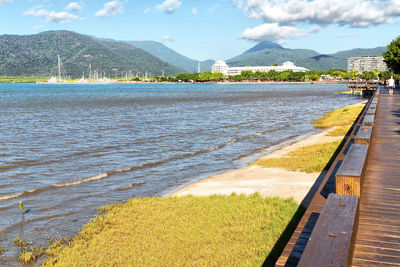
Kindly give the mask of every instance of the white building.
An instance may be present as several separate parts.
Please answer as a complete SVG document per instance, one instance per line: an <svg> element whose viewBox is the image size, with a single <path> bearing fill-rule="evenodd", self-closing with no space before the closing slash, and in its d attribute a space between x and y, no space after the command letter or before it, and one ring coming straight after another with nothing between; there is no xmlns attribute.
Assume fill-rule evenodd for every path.
<svg viewBox="0 0 400 267"><path fill-rule="evenodd" d="M288 61L284 63L280 66L257 66L235 67L230 67L223 61L218 59L212 67L212 72L220 72L230 76L240 75L243 71L262 72L268 72L272 70L274 70L278 72L286 71L301 72L305 72L309 70L307 69L302 67L298 67L294 65L295 64L289 61Z"/></svg>
<svg viewBox="0 0 400 267"><path fill-rule="evenodd" d="M217 72L222 73L226 75L227 75L227 71L229 67L228 66L224 61L220 60L219 60L217 61L216 61L214 65L212 67L212 71L213 73Z"/></svg>
<svg viewBox="0 0 400 267"><path fill-rule="evenodd" d="M363 56L359 57L352 57L348 58L348 71L356 70L357 71L384 71L388 70L388 68L382 56Z"/></svg>

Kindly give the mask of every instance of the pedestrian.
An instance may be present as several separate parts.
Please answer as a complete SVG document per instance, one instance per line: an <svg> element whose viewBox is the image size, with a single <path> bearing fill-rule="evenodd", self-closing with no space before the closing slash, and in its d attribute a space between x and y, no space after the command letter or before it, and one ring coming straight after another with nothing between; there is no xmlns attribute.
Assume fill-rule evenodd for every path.
<svg viewBox="0 0 400 267"><path fill-rule="evenodd" d="M395 81L392 76L391 77L388 81L389 93L391 95L393 94L393 90L395 86Z"/></svg>

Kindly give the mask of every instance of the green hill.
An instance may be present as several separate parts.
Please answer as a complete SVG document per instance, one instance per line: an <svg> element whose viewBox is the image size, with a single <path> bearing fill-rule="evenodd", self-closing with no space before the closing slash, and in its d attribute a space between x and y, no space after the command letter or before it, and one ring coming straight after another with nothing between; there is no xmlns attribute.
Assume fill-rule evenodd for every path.
<svg viewBox="0 0 400 267"><path fill-rule="evenodd" d="M180 68L173 66L150 54L141 49L137 48L125 43L100 40L84 35L67 31L50 31L32 35L0 35L0 76L48 76L55 75L57 70L57 55L60 55L63 63L63 68L68 77L81 77L83 73L88 74L89 64L91 64L92 68L102 74L104 73L108 76L123 76L128 72L134 74L139 73L142 75L147 71L149 75L174 74L184 71Z"/></svg>
<svg viewBox="0 0 400 267"><path fill-rule="evenodd" d="M174 50L169 48L163 44L155 41L126 41L126 42L147 52L174 66L180 67L185 71L190 73L197 72L198 68L198 61L189 58L180 54ZM201 72L207 71L211 71L211 67L214 63L214 60L200 61L200 68Z"/></svg>
<svg viewBox="0 0 400 267"><path fill-rule="evenodd" d="M227 64L231 66L253 66L258 65L260 66L276 64L281 64L286 61L292 61L295 65L307 68L311 70L342 69L347 69L347 59L350 57L354 57L368 55L380 55L387 49L384 47L380 47L368 49L356 49L348 50L326 55L327 54L320 54L314 50L302 49L288 49L271 42L266 41L260 43L238 56L228 60Z"/></svg>

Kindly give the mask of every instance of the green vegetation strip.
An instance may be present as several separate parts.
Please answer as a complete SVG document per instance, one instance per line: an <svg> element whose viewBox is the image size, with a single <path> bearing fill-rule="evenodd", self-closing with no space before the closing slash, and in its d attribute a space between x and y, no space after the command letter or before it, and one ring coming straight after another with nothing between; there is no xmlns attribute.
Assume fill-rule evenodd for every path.
<svg viewBox="0 0 400 267"><path fill-rule="evenodd" d="M47 81L49 78L28 77L27 77L0 77L0 83L35 83L41 81Z"/></svg>
<svg viewBox="0 0 400 267"><path fill-rule="evenodd" d="M323 129L336 126L347 126L352 125L362 110L364 106L359 105L361 106L351 106L334 110L323 116L321 119L313 121L314 127Z"/></svg>
<svg viewBox="0 0 400 267"><path fill-rule="evenodd" d="M302 147L279 158L267 158L261 159L251 164L257 165L268 168L283 168L290 171L298 171L310 173L323 171L329 164L342 141L341 139L336 141L321 143ZM320 120L313 121L314 127L323 129L333 127L337 127L328 133L327 136L342 136L344 137L350 129L352 125L364 107L360 105L361 106L351 106L335 110L326 114Z"/></svg>
<svg viewBox="0 0 400 267"><path fill-rule="evenodd" d="M113 204L102 209L106 214L98 216L85 226L73 240L64 245L62 241L53 244L47 251L49 257L43 266L79 266L83 263L87 266L166 266L170 265L179 266L261 266L276 243L293 217L298 211L298 206L293 199L263 198L258 194L248 196L241 195L200 197L187 196L183 197L148 198L139 198L133 199L123 204Z"/></svg>
<svg viewBox="0 0 400 267"><path fill-rule="evenodd" d="M291 152L284 156L279 158L269 158L261 159L251 164L253 164L268 168L283 168L290 171L298 171L310 173L323 171L325 167L332 157L340 144L342 140L338 140L333 142L317 144L303 147Z"/></svg>
<svg viewBox="0 0 400 267"><path fill-rule="evenodd" d="M351 127L351 125L347 125L349 126L341 126L334 129L330 131L329 132L329 133L325 135L327 136L335 137L338 136L346 136Z"/></svg>

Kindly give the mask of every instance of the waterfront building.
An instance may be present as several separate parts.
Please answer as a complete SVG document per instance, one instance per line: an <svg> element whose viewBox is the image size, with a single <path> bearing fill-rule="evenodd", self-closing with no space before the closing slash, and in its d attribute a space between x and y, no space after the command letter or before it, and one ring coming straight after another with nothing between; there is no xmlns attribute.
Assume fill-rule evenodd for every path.
<svg viewBox="0 0 400 267"><path fill-rule="evenodd" d="M348 71L356 70L357 71L384 71L388 70L388 68L382 56L363 56L359 57L352 57L348 58Z"/></svg>
<svg viewBox="0 0 400 267"><path fill-rule="evenodd" d="M217 61L216 61L214 65L212 67L212 71L213 73L217 72L222 73L226 75L227 75L227 71L229 67L228 66L224 61L220 60L219 60Z"/></svg>
<svg viewBox="0 0 400 267"><path fill-rule="evenodd" d="M294 63L289 61L285 62L280 66L257 66L235 67L230 67L223 61L218 59L212 67L212 72L220 72L225 74L226 75L230 76L241 75L243 71L262 72L268 72L272 70L279 72L286 71L300 72L304 72L308 71L308 69L301 67L295 66Z"/></svg>

